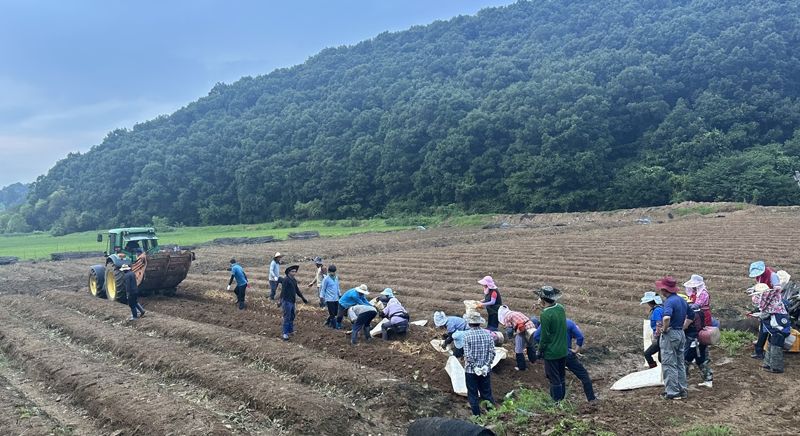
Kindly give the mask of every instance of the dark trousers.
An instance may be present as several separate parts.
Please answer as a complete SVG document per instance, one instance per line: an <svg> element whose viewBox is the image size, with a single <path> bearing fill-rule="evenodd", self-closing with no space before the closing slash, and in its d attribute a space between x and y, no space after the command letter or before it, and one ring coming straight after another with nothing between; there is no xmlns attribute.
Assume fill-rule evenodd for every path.
<svg viewBox="0 0 800 436"><path fill-rule="evenodd" d="M245 308L245 297L246 289L247 285L245 284L246 285L237 286L235 290L238 306L241 311Z"/></svg>
<svg viewBox="0 0 800 436"><path fill-rule="evenodd" d="M660 345L658 340L654 341L644 352L644 356L648 364L652 368L657 366L655 361L653 355L660 352ZM659 361L661 361L660 353L659 355Z"/></svg>
<svg viewBox="0 0 800 436"><path fill-rule="evenodd" d="M371 322L378 313L374 311L370 311L359 314L357 318L353 325L353 328L351 334L351 343L353 344L357 343L358 334L362 329L364 334L365 340L370 340L370 329L369 327Z"/></svg>
<svg viewBox="0 0 800 436"><path fill-rule="evenodd" d="M338 313L339 308L338 301L327 301L325 302L329 315L326 321L326 325L332 328L336 328L336 317Z"/></svg>
<svg viewBox="0 0 800 436"><path fill-rule="evenodd" d="M278 282L276 281L269 281L270 289L270 299L273 300L275 299L277 287L278 287Z"/></svg>
<svg viewBox="0 0 800 436"><path fill-rule="evenodd" d="M133 318L138 318L138 313L139 309L138 300L138 293L133 292L133 293L129 292L127 295L127 299ZM144 313L143 309L141 312Z"/></svg>
<svg viewBox="0 0 800 436"><path fill-rule="evenodd" d="M566 358L562 358L560 359L544 359L545 373L550 385L550 395L554 401L561 401L565 396L565 384L566 362Z"/></svg>
<svg viewBox="0 0 800 436"><path fill-rule="evenodd" d="M408 320L404 320L396 323L392 323L388 321L381 324L382 333L383 339L388 340L391 334L401 334L406 333L409 325Z"/></svg>
<svg viewBox="0 0 800 436"><path fill-rule="evenodd" d="M494 312L496 313L489 313L488 315L487 326L488 330L494 331L498 331L499 323L498 313Z"/></svg>
<svg viewBox="0 0 800 436"><path fill-rule="evenodd" d="M345 307L341 305L338 305L338 309L336 319L337 326L340 326L344 316L346 315L349 308L350 307Z"/></svg>
<svg viewBox="0 0 800 436"><path fill-rule="evenodd" d="M708 352L707 354L708 345L703 345L698 343L695 347L691 347L691 343L696 338L687 338L686 345L684 353L685 360L687 364L695 363L702 368L703 363L707 360Z"/></svg>
<svg viewBox="0 0 800 436"><path fill-rule="evenodd" d="M289 335L287 334L293 333L293 325L295 318L295 304L282 299L281 305L283 312L283 322L282 331L284 335Z"/></svg>
<svg viewBox="0 0 800 436"><path fill-rule="evenodd" d="M466 381L468 401L473 415L477 416L481 414L480 405L480 401L487 401L493 405L494 407L495 403L492 393L490 374L483 376L478 376L473 373L465 373L465 381Z"/></svg>
<svg viewBox="0 0 800 436"><path fill-rule="evenodd" d="M584 392L588 401L592 401L596 399L593 389L592 381L587 370L585 368L574 353L569 352L566 361L566 367L581 381Z"/></svg>

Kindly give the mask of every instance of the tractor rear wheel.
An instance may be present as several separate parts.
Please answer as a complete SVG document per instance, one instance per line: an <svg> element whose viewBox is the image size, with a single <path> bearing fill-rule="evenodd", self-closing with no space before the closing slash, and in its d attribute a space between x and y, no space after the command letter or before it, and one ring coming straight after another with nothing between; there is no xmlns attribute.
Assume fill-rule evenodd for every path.
<svg viewBox="0 0 800 436"><path fill-rule="evenodd" d="M104 289L103 282L102 278L98 276L98 271L93 268L90 271L88 278L88 287L91 295L101 298L105 298L106 294Z"/></svg>
<svg viewBox="0 0 800 436"><path fill-rule="evenodd" d="M109 263L106 268L106 274L105 287L106 295L108 299L121 302L126 304L127 301L124 283L124 273L115 267L113 263Z"/></svg>

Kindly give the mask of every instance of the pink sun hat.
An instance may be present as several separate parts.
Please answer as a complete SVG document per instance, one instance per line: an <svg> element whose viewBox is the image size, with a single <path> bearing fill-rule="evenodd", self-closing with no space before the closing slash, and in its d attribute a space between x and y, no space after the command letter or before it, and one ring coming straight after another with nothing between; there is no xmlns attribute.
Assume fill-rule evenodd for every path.
<svg viewBox="0 0 800 436"><path fill-rule="evenodd" d="M485 276L484 278L478 281L478 285L479 284L486 286L490 289L497 289L497 287L492 277L490 276Z"/></svg>

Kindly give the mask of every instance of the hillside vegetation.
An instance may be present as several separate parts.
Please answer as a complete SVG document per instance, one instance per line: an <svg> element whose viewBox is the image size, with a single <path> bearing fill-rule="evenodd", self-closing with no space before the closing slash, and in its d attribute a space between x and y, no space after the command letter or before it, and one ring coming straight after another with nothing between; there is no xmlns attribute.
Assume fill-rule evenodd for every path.
<svg viewBox="0 0 800 436"><path fill-rule="evenodd" d="M214 87L208 95L169 115L109 133L102 143L83 154L71 154L35 182L26 203L0 222L8 231L51 230L55 233L150 222L153 216L188 225L251 223L284 218L351 218L458 210L470 212L570 211L659 205L675 201L740 201L769 205L800 203L800 189L791 176L800 165L800 2L772 0L623 0L525 1L395 33L384 33L354 46L327 49L300 65Z"/></svg>

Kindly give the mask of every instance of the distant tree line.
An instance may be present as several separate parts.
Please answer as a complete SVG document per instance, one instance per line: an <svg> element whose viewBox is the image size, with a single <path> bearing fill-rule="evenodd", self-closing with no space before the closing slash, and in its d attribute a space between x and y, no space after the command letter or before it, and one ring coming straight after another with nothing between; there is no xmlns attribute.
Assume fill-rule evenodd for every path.
<svg viewBox="0 0 800 436"><path fill-rule="evenodd" d="M214 87L208 95L172 114L109 133L102 143L83 154L70 154L34 183L26 202L0 219L0 228L50 230L56 233L150 222L153 215L188 225L260 222L285 218L350 218L432 212L442 208L471 212L542 212L592 210L657 205L681 200L750 202L765 205L798 204L800 191L792 176L800 164L800 2L757 0L621 0L617 2L542 0L521 2L396 33L384 33L354 46L327 49L300 65Z"/></svg>

